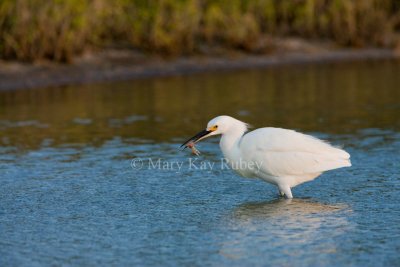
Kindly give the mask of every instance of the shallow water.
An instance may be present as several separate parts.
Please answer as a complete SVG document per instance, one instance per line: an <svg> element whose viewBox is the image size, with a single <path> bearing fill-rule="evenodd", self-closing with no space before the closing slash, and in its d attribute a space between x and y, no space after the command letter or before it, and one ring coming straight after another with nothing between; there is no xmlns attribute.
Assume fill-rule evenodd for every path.
<svg viewBox="0 0 400 267"><path fill-rule="evenodd" d="M400 173L400 63L382 61L345 64L297 66L226 73L204 74L98 85L5 92L0 92L0 266L83 265L168 266L395 266L400 264ZM327 172L315 181L296 187L293 191L295 199L291 201L278 198L276 188L261 181L241 178L224 167L216 138L200 144L201 156L197 158L178 148L182 141L203 128L209 119L219 114L229 114L250 123L255 127L270 126L291 128L317 136L343 146L352 156L353 167Z"/></svg>

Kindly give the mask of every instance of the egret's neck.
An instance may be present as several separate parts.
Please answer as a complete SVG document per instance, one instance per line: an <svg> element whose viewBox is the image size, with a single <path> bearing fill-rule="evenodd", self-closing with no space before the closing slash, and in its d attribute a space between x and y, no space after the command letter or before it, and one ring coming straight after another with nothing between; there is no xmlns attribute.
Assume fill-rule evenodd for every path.
<svg viewBox="0 0 400 267"><path fill-rule="evenodd" d="M239 145L240 141L246 130L247 129L231 129L233 130L227 132L223 134L222 135L220 142L220 147L224 155L224 157L230 160L234 160L238 155L239 151Z"/></svg>

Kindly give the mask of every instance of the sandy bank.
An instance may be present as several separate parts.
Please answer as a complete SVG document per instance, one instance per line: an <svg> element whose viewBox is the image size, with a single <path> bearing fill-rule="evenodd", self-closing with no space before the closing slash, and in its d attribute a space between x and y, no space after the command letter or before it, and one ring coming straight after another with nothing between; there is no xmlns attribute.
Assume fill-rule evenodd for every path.
<svg viewBox="0 0 400 267"><path fill-rule="evenodd" d="M389 49L364 49L358 50L346 49L342 50L330 49L303 49L299 51L287 51L264 55L251 55L238 53L222 56L197 56L169 59L165 59L154 56L147 56L136 52L123 50L110 50L83 57L68 65L64 65L46 62L31 64L0 61L0 90L9 90L83 84L110 81L118 81L172 75L181 75L212 71L225 71L252 68L262 68L293 64L323 63L349 61L388 59L399 58L399 54Z"/></svg>

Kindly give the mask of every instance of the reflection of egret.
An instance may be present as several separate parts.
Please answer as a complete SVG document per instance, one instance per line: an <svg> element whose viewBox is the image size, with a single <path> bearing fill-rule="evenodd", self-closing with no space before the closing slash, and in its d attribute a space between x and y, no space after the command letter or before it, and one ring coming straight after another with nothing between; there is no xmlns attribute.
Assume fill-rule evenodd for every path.
<svg viewBox="0 0 400 267"><path fill-rule="evenodd" d="M303 183L314 179L320 175L325 171L343 167L351 166L350 159L350 155L345 151L335 147L314 137L290 130L270 127L257 129L247 134L247 124L228 116L220 116L213 119L208 123L207 128L186 141L182 146L191 148L197 155L198 153L193 144L199 141L210 136L221 134L220 148L233 169L241 175L245 177L257 177L277 186L281 195L285 195L288 198L292 198L291 188Z"/></svg>
<svg viewBox="0 0 400 267"><path fill-rule="evenodd" d="M282 258L283 262L290 257L293 260L304 257L313 258L316 265L324 256L337 252L335 237L342 235L349 229L349 224L347 220L348 212L350 211L346 205L328 205L307 200L295 199L281 199L267 202L253 203L242 204L235 209L224 223L223 227L227 227L227 233L224 240L221 245L220 253L225 257L236 260L242 260L251 261L253 257L258 258L262 255L267 259L273 256L278 258ZM306 245L307 250L303 249Z"/></svg>
<svg viewBox="0 0 400 267"><path fill-rule="evenodd" d="M344 205L328 205L301 199L278 199L272 201L262 202L246 203L239 206L234 212L234 217L239 220L256 219L279 218L289 216L293 220L299 221L300 220L306 220L310 217L306 215L315 214L326 214L338 211L347 207ZM286 222L290 224L290 220Z"/></svg>

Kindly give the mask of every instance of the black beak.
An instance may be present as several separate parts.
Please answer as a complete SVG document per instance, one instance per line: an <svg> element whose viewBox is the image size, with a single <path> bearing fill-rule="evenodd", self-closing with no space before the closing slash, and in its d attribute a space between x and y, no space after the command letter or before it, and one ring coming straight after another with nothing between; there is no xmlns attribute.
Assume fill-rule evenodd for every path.
<svg viewBox="0 0 400 267"><path fill-rule="evenodd" d="M181 149L182 147L186 148L188 143L195 143L199 141L204 137L213 131L204 130L200 132L194 136L190 138L181 145Z"/></svg>

